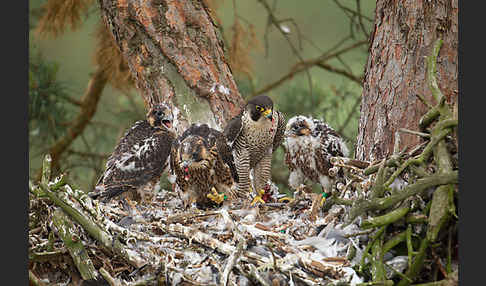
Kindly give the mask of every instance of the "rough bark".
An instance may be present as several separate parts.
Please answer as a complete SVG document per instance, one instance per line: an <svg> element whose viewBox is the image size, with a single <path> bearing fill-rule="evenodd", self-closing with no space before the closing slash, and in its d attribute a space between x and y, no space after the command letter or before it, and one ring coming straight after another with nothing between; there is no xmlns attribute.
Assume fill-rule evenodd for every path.
<svg viewBox="0 0 486 286"><path fill-rule="evenodd" d="M420 95L433 105L436 103L427 84L427 75L426 56L431 54L433 45L438 38L444 39L438 58L436 75L439 87L446 98L448 103L457 108L458 85L457 81L458 17L458 0L432 1L411 0L401 1L396 0L392 1L378 0L376 8L374 32L371 38L370 51L365 73L356 153L359 160L379 160L392 154L394 144L395 132L402 128L417 130L419 120L429 108L415 95ZM401 133L400 150L405 146L413 147L423 139L412 134Z"/></svg>
<svg viewBox="0 0 486 286"><path fill-rule="evenodd" d="M229 66L225 61L223 43L216 27L203 1L154 0L150 1L120 0L99 0L104 21L127 62L135 82L141 93L147 108L158 102L166 102L181 107L187 114L181 114L191 121L203 121L221 126L239 111L244 102L238 90ZM206 110L211 110L214 116L208 116ZM198 114L194 114L198 110L202 111Z"/></svg>

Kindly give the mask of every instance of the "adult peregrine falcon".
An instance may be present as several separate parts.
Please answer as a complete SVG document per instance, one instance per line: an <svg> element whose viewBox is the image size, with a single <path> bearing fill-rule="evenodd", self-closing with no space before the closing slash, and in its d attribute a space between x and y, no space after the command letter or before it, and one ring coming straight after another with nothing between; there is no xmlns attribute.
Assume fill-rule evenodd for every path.
<svg viewBox="0 0 486 286"><path fill-rule="evenodd" d="M306 186L302 185L307 181L318 183L322 186L323 191L322 195L324 200L326 195L326 190L330 190L332 179L329 173L332 166L330 158L334 156L348 156L349 152L345 142L339 134L327 124L323 121L299 115L293 117L288 121L285 132L285 139L283 144L285 149L285 163L289 166L290 172L288 181L291 188L297 190L297 194ZM313 210L315 205L313 202Z"/></svg>
<svg viewBox="0 0 486 286"><path fill-rule="evenodd" d="M231 188L233 184L233 176L236 172L230 148L226 143L223 133L211 128L205 124L192 124L173 144L171 152L170 165L171 171L176 177L177 187L178 185L185 209L194 202L200 207L205 207L211 205L211 201L219 204L223 201L225 196L232 197L231 192Z"/></svg>
<svg viewBox="0 0 486 286"><path fill-rule="evenodd" d="M251 191L250 171L253 171L253 188L257 191L257 195L251 204L253 204L258 201L264 203L261 197L265 192L264 187L271 180L271 164L272 154L283 141L285 126L285 119L281 113L273 110L273 102L268 96L260 95L249 100L240 113L228 122L228 124L225 128L224 133L232 150L238 177L237 189L239 193Z"/></svg>
<svg viewBox="0 0 486 286"><path fill-rule="evenodd" d="M100 178L95 189L98 193L91 195L95 198L101 198L105 201L109 201L112 198L126 192L131 193L141 193L142 199L146 191L151 191L159 182L161 175L168 165L167 159L170 153L170 148L176 136L172 128L173 117L170 109L166 104L160 103L151 108L147 114L147 119L138 121L130 128L120 140L115 149L107 161L105 172Z"/></svg>

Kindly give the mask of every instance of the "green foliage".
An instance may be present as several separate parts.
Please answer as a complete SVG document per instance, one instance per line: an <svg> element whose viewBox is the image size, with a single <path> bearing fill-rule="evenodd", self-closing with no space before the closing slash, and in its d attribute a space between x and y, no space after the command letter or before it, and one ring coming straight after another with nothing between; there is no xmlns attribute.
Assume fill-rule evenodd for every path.
<svg viewBox="0 0 486 286"><path fill-rule="evenodd" d="M66 104L69 96L66 86L61 82L57 78L59 66L56 62L44 60L40 52L30 56L29 65L29 104L28 108L29 114L28 120L30 139L36 143L41 144L50 143L65 132L65 127L62 123L68 120Z"/></svg>

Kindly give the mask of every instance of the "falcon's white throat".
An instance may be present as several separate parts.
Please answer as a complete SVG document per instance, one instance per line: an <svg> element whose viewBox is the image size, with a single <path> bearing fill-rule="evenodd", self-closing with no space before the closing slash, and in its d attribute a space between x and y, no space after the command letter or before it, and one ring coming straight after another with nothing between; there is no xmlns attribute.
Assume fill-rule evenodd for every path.
<svg viewBox="0 0 486 286"><path fill-rule="evenodd" d="M263 116L262 116L256 121L252 120L249 112L244 112L243 115L243 121L254 130L260 130L264 129L265 130L269 130L275 122L275 113L273 113L273 120L269 120L269 119Z"/></svg>

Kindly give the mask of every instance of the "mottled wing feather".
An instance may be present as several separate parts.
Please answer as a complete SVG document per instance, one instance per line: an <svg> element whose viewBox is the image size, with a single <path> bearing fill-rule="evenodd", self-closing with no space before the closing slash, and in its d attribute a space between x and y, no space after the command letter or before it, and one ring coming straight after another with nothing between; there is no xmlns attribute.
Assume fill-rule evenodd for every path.
<svg viewBox="0 0 486 286"><path fill-rule="evenodd" d="M233 162L231 162L233 165L233 170L230 165L224 161L222 157L218 158L214 167L217 175L217 181L229 187L231 187L232 184L234 179L235 174L232 172L237 172Z"/></svg>
<svg viewBox="0 0 486 286"><path fill-rule="evenodd" d="M147 121L143 120L136 123L122 138L107 162L107 166L102 180L105 190L101 196L107 199L118 195L126 191L138 188L154 180L159 179L167 164L171 144L174 139L174 135L166 130L158 131L150 126Z"/></svg>
<svg viewBox="0 0 486 286"><path fill-rule="evenodd" d="M121 184L119 185L112 185L106 188L97 198L102 199L103 202L106 202L115 197L123 193L131 191L135 191L137 188L133 186L130 186L125 184Z"/></svg>
<svg viewBox="0 0 486 286"><path fill-rule="evenodd" d="M242 113L240 113L240 114L230 120L224 130L224 135L226 138L231 147L233 145L235 141L238 137L241 132L243 127L242 122Z"/></svg>
<svg viewBox="0 0 486 286"><path fill-rule="evenodd" d="M329 168L333 167L332 166L329 161L329 156L327 152L325 150L322 145L320 147L315 150L315 155L314 153L315 158L316 168L318 172L322 174L327 176L328 174Z"/></svg>
<svg viewBox="0 0 486 286"><path fill-rule="evenodd" d="M107 160L106 165L106 170L114 166L115 162L119 159L120 155L124 153L129 152L132 146L142 139L152 136L153 131L147 120L141 120L136 122L131 128L127 130L125 134L123 135L110 156Z"/></svg>
<svg viewBox="0 0 486 286"><path fill-rule="evenodd" d="M316 129L318 128L321 134L321 144L322 148L325 148L324 152L330 156L342 156L344 155L338 140L342 140L340 135L333 129L326 124L322 123L322 124L317 125Z"/></svg>
<svg viewBox="0 0 486 286"><path fill-rule="evenodd" d="M113 168L115 163L119 158L121 154L128 152L132 145L140 139L138 138L145 138L151 134L149 127L148 129L149 123L145 120L141 120L136 122L131 128L127 130L118 143L115 147L114 151L109 156L105 165L105 171L100 177L96 185L102 184L105 179L106 175L110 173Z"/></svg>
<svg viewBox="0 0 486 286"><path fill-rule="evenodd" d="M286 121L284 116L281 112L277 111L278 121L277 129L276 131L273 143L273 152L281 145L284 139L284 134L286 125Z"/></svg>
<svg viewBox="0 0 486 286"><path fill-rule="evenodd" d="M171 149L170 160L170 165L171 173L176 176L176 181L177 185L182 189L180 190L186 191L187 189L187 183L184 179L184 173L182 169L180 167L180 159L179 154L180 140L178 140L182 137L178 137L180 138L174 142Z"/></svg>
<svg viewBox="0 0 486 286"><path fill-rule="evenodd" d="M220 156L223 162L228 165L232 176L235 182L238 182L238 175L237 173L233 155L232 151L230 147L227 143L225 136L224 136L221 132L216 141L216 145Z"/></svg>
<svg viewBox="0 0 486 286"><path fill-rule="evenodd" d="M343 156L343 151L341 148L341 146L337 140L341 140L341 137L336 131L326 124L320 121L313 121L316 125L313 133L320 136L320 145L316 152L316 163L318 171L323 174L328 175L328 170L333 166L330 162L330 158L334 156Z"/></svg>
<svg viewBox="0 0 486 286"><path fill-rule="evenodd" d="M172 145L171 147L171 151L170 155L169 160L170 173L176 175L176 171L178 158L177 152L179 145L179 140L175 140Z"/></svg>

